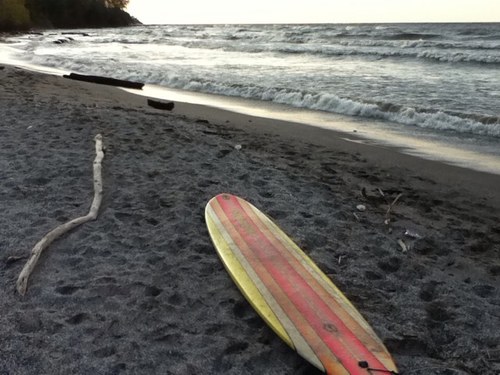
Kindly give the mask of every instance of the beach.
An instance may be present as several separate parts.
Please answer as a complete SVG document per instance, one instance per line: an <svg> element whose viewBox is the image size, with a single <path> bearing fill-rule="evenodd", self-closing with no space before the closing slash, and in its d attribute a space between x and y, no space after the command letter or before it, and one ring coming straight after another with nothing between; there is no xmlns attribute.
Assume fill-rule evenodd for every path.
<svg viewBox="0 0 500 375"><path fill-rule="evenodd" d="M349 141L333 131L235 113L209 107L176 102L173 112L148 108L146 98L112 88L4 66L0 67L0 159L2 178L0 197L2 215L0 229L0 374L316 374L316 370L278 338L245 300L225 270L211 242L204 220L205 205L213 196L225 192L241 196L270 216L318 265L351 300L385 343L403 374L498 374L500 370L500 192L500 177L405 155L397 149L359 143L354 133ZM105 153L103 164L103 201L97 220L82 225L54 242L42 255L23 298L15 292L16 280L33 246L52 228L87 213L93 196L92 163L95 157L94 140L95 134L102 134Z"/></svg>

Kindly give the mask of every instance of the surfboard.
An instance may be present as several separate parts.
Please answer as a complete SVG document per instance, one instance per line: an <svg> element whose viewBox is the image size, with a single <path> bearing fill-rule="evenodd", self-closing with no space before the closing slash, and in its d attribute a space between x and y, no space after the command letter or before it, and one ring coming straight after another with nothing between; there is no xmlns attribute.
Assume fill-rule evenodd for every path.
<svg viewBox="0 0 500 375"><path fill-rule="evenodd" d="M226 269L242 293L265 322L292 348L317 368L328 374L363 374L384 373L397 374L397 369L387 349L370 326L353 305L319 268L270 218L244 199L230 194L220 194L209 200L205 210L205 217L210 237Z"/></svg>

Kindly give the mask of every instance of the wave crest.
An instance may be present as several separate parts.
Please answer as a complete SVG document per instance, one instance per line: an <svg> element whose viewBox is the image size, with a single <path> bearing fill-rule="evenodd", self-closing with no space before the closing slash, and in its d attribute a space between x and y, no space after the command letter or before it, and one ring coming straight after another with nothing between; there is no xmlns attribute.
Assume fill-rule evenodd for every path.
<svg viewBox="0 0 500 375"><path fill-rule="evenodd" d="M405 125L444 131L452 131L500 138L500 117L462 113L448 113L432 109L407 107L392 103L383 102L377 103L372 103L357 99L343 98L331 93L312 93L288 90L283 88L264 88L256 86L229 85L201 80L192 80L186 83L177 77L161 83L168 86L188 90L267 101L293 106L293 107L324 111L338 114L371 118L393 122Z"/></svg>

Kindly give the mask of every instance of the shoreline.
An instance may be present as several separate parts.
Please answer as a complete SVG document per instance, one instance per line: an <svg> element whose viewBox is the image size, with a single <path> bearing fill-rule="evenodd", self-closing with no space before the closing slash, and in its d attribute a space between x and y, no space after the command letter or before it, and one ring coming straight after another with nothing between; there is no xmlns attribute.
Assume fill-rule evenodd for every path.
<svg viewBox="0 0 500 375"><path fill-rule="evenodd" d="M303 125L311 125L327 129L345 135L341 138L353 138L355 142L359 142L390 149L394 149L406 155L411 155L421 159L429 160L470 170L493 174L500 175L500 155L496 149L496 138L490 139L473 136L470 140L462 133L428 133L425 128L406 126L401 131L395 123L380 121L374 118L353 117L334 113L310 110L306 108L287 107L277 103L232 97L166 88L152 84L146 84L143 91L133 93L143 96L189 103L198 103L209 108L213 107L263 118L277 120L283 123L293 123ZM44 67L12 60L6 62L10 64L39 72L59 75L70 74L70 71Z"/></svg>
<svg viewBox="0 0 500 375"><path fill-rule="evenodd" d="M391 149L404 154L427 160L488 174L500 175L500 155L491 152L491 146L482 145L478 148L471 147L471 141L467 142L452 134L453 142L445 142L442 138L437 141L422 129L414 129L415 134L406 134L396 129L391 128L391 123L384 124L373 118L355 117L303 108L299 108L273 102L259 101L254 99L220 96L222 95L187 91L146 84L143 90L135 93L131 89L129 92L143 96L204 106L208 108L216 108L221 110L279 122L283 124L294 124L300 126L319 128L334 132L335 137L354 142L361 143L381 148ZM285 127L280 133L287 132Z"/></svg>
<svg viewBox="0 0 500 375"><path fill-rule="evenodd" d="M197 119L205 119L215 123L224 124L249 132L259 134L268 134L297 142L302 142L350 153L357 153L378 167L389 168L401 168L414 176L433 180L438 184L448 185L453 188L460 186L478 198L486 200L493 205L500 209L500 195L497 188L500 184L500 175L459 166L408 154L398 147L368 143L366 139L350 133L327 129L301 123L249 115L203 105L176 102L173 113Z"/></svg>
<svg viewBox="0 0 500 375"><path fill-rule="evenodd" d="M302 142L350 153L357 153L378 167L389 168L396 168L401 167L414 176L432 180L439 184L448 185L453 188L462 187L477 198L486 200L496 208L500 208L500 195L497 188L500 184L500 174L473 169L406 153L402 147L391 145L383 145L361 136L354 132L341 131L304 123L250 114L209 105L191 103L173 100L176 105L172 113L198 120L206 120L252 133L263 135L267 134L296 142ZM147 98L140 90L136 92L127 89L124 91L137 96ZM154 98L172 101L167 96L155 95Z"/></svg>
<svg viewBox="0 0 500 375"><path fill-rule="evenodd" d="M222 191L240 195L270 216L308 254L356 306L390 350L402 374L496 374L500 369L499 305L500 243L498 177L401 154L397 150L353 143L328 130L287 123L256 117L176 101L173 112L147 108L146 98L120 90L6 66L0 70L0 136L0 164L4 182L0 188L0 202L3 213L0 229L0 299L4 302L0 308L0 374L86 373L259 374L313 374L317 372L279 339L246 302L222 266L208 236L203 217L204 208L209 199ZM42 255L23 299L13 292L16 279L26 259L9 262L8 257L26 257L33 245L50 229L87 211L92 195L93 136L102 132L106 149L103 165L104 198L97 220L76 229L52 244ZM367 209L362 212L355 208L362 203ZM400 193L398 203L388 209Z"/></svg>

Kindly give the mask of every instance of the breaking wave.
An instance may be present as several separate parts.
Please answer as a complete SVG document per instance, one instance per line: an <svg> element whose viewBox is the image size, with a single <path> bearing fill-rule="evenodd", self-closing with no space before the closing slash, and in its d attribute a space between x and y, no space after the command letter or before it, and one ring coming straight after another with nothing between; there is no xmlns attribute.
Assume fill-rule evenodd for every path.
<svg viewBox="0 0 500 375"><path fill-rule="evenodd" d="M199 80L184 81L178 77L173 77L159 83L168 86L186 90L274 102L300 108L325 111L344 115L365 117L388 121L406 125L442 131L451 131L500 138L500 117L462 113L449 113L430 108L429 109L408 107L386 102L373 103L355 99L343 98L331 93L310 93L279 88L266 88L255 86L227 85L215 82Z"/></svg>

